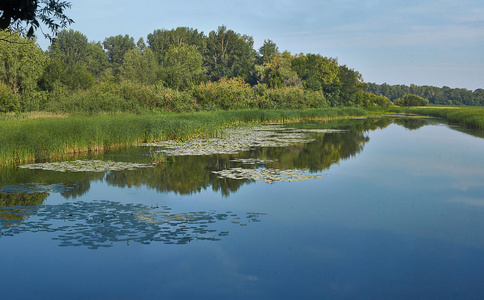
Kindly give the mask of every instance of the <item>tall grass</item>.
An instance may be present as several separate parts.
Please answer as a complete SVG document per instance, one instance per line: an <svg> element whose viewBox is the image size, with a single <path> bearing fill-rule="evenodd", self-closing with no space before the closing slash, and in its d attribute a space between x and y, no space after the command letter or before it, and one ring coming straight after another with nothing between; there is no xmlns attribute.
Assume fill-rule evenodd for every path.
<svg viewBox="0 0 484 300"><path fill-rule="evenodd" d="M239 122L276 121L316 118L322 119L349 116L360 116L366 114L363 110L355 108L283 110L240 110L205 112L178 114L133 114L95 115L89 116L77 115L60 118L15 119L6 119L0 120L0 165L24 163L62 157L69 154L106 149L131 145L142 142L147 142L171 139L185 139L201 135L214 136L223 127Z"/></svg>
<svg viewBox="0 0 484 300"><path fill-rule="evenodd" d="M471 128L484 130L484 107L450 107L425 107L405 108L401 108L395 107L384 110L384 112L405 113L410 113L430 116L444 118L453 123L454 123ZM380 110L379 113L383 113Z"/></svg>

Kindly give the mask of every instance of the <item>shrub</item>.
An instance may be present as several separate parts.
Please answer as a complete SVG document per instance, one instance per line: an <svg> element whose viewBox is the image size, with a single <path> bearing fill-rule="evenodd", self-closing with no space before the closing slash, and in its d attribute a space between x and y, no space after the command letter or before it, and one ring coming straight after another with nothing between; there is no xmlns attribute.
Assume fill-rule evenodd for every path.
<svg viewBox="0 0 484 300"><path fill-rule="evenodd" d="M395 105L407 107L412 106L427 106L429 103L428 99L425 99L417 95L412 94L408 94L404 96L403 97L396 100L394 102Z"/></svg>
<svg viewBox="0 0 484 300"><path fill-rule="evenodd" d="M7 112L16 112L20 110L20 96L12 91L8 86L0 82L0 112L6 113Z"/></svg>
<svg viewBox="0 0 484 300"><path fill-rule="evenodd" d="M256 107L256 101L252 91L249 85L239 78L230 78L232 79L222 78L218 81L205 83L193 87L191 92L193 96L197 101L198 104L204 109L214 109L212 108L228 110L229 109L243 109Z"/></svg>
<svg viewBox="0 0 484 300"><path fill-rule="evenodd" d="M259 104L259 108L266 109L295 109L318 108L328 107L329 105L322 92L305 90L298 87L284 87L282 88L265 90L263 94L258 97Z"/></svg>

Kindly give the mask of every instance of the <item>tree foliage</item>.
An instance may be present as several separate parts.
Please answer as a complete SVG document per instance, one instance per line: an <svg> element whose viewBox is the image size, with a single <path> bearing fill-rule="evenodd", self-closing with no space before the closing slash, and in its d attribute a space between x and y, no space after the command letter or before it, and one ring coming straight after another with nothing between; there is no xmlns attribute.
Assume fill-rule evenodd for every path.
<svg viewBox="0 0 484 300"><path fill-rule="evenodd" d="M385 96L394 101L408 94L413 94L428 99L430 104L443 105L459 105L480 106L484 106L484 89L477 89L473 91L461 88L452 88L445 86L440 88L433 86L418 86L413 84L409 86L403 85L389 85L385 83L380 85L373 83L369 83L368 91L372 92L376 94Z"/></svg>
<svg viewBox="0 0 484 300"><path fill-rule="evenodd" d="M167 52L164 58L163 71L163 78L165 82L169 87L177 89L184 89L190 86L190 85L200 83L201 79L203 58L195 46L182 43L178 46L172 46Z"/></svg>
<svg viewBox="0 0 484 300"><path fill-rule="evenodd" d="M394 102L395 105L407 107L412 106L425 106L429 104L429 101L417 95L409 94L408 94L404 96L403 97L396 100Z"/></svg>
<svg viewBox="0 0 484 300"><path fill-rule="evenodd" d="M125 55L129 51L135 49L136 45L133 38L128 35L118 35L116 36L112 36L105 39L103 43L104 48L107 53L108 60L111 66L114 71L115 75L119 75L119 71L123 64Z"/></svg>
<svg viewBox="0 0 484 300"><path fill-rule="evenodd" d="M0 39L1 39L7 36L13 42L9 43L0 43L0 81L9 86L12 91L21 93L26 92L30 92L37 88L37 81L43 73L43 69L47 58L43 52L32 40L28 40L22 37L17 33L13 35L5 31L0 31Z"/></svg>
<svg viewBox="0 0 484 300"><path fill-rule="evenodd" d="M44 34L44 36L50 39L55 36L58 30L74 22L74 21L65 14L65 10L72 6L69 2L57 0L3 0L0 3L0 10L2 14L0 17L0 29L5 29L9 28L17 31L29 37L34 37L34 31L40 27L42 23L48 27L52 34ZM3 37L1 40L6 41L12 41L8 38Z"/></svg>
<svg viewBox="0 0 484 300"><path fill-rule="evenodd" d="M268 62L275 58L275 57L279 55L279 50L277 46L272 40L268 39L269 40L264 40L264 44L259 48L259 55L258 60L260 64L263 64Z"/></svg>
<svg viewBox="0 0 484 300"><path fill-rule="evenodd" d="M199 52L203 54L206 48L206 37L202 32L198 32L198 30L186 27L179 27L174 29L169 30L161 29L154 30L153 33L148 34L148 44L150 48L157 57L160 64L163 64L165 61L164 57L171 47L177 47L183 44L194 46Z"/></svg>
<svg viewBox="0 0 484 300"><path fill-rule="evenodd" d="M158 66L156 58L152 51L148 48L145 48L142 50L138 48L133 48L126 53L124 57L124 63L123 63L120 71L121 73L121 77L126 80L139 83L148 85L152 85L156 83L157 79Z"/></svg>
<svg viewBox="0 0 484 300"><path fill-rule="evenodd" d="M210 32L207 41L207 50L205 64L209 71L208 76L212 81L216 81L224 77L238 77L248 82L252 82L255 69L256 52L253 48L253 38L249 36L236 33L232 30L227 30L226 26L219 26L217 30Z"/></svg>
<svg viewBox="0 0 484 300"><path fill-rule="evenodd" d="M296 71L299 77L304 80L304 86L308 89L315 91L331 92L331 85L338 81L338 64L336 59L325 57L319 54L300 54L293 59L291 63L292 65L292 69Z"/></svg>

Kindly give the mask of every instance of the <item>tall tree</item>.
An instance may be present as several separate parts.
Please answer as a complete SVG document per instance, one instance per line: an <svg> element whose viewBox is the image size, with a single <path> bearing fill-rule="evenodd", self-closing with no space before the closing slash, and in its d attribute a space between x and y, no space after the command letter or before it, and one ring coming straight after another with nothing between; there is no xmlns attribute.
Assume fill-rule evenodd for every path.
<svg viewBox="0 0 484 300"><path fill-rule="evenodd" d="M88 88L93 84L94 80L93 76L88 70L88 65L91 60L89 56L90 52L90 46L87 37L78 31L76 31L72 30L64 30L60 31L57 37L53 41L48 52L51 59L47 66L43 79L43 83L46 88L51 89L59 82L63 84L67 87L73 90L80 88Z"/></svg>
<svg viewBox="0 0 484 300"><path fill-rule="evenodd" d="M232 30L227 30L226 26L219 26L217 31L211 31L207 40L207 52L205 58L205 63L207 67L209 76L211 80L215 81L223 77L239 77L248 82L254 80L256 52L253 48L253 38L249 36L236 33Z"/></svg>
<svg viewBox="0 0 484 300"><path fill-rule="evenodd" d="M203 32L198 32L198 30L186 27L179 27L170 30L160 29L154 30L153 33L148 34L147 41L150 48L155 54L160 64L164 64L164 57L165 55L171 47L177 47L183 44L194 46L202 55L205 51L206 45L206 38Z"/></svg>
<svg viewBox="0 0 484 300"><path fill-rule="evenodd" d="M278 47L277 46L274 42L269 39L268 40L264 40L264 44L259 48L259 55L258 59L260 64L262 64L266 63L270 61L274 58L279 55Z"/></svg>
<svg viewBox="0 0 484 300"><path fill-rule="evenodd" d="M52 58L61 60L70 68L72 69L80 65L87 64L88 60L88 40L86 36L79 31L69 30L65 30L60 31L57 37L53 41L49 49L49 54Z"/></svg>
<svg viewBox="0 0 484 300"><path fill-rule="evenodd" d="M157 79L158 64L156 58L151 49L144 47L140 48L134 48L130 50L125 54L124 58L124 62L120 70L120 74L123 79L144 84L151 85L156 83Z"/></svg>
<svg viewBox="0 0 484 300"><path fill-rule="evenodd" d="M294 57L288 52L286 51L281 54L274 55L272 59L267 61L262 65L257 65L256 67L258 78L259 83L264 83L273 88L281 87L286 86L296 86L298 87L302 85L302 82L295 71L291 67L291 61Z"/></svg>
<svg viewBox="0 0 484 300"><path fill-rule="evenodd" d="M89 43L87 48L88 58L87 70L96 77L100 77L105 76L109 69L109 63L107 53L103 49L103 45L99 42L96 43L93 42Z"/></svg>
<svg viewBox="0 0 484 300"><path fill-rule="evenodd" d="M105 39L103 43L104 48L107 52L108 60L111 64L115 75L119 75L119 71L124 61L124 57L127 52L134 49L136 45L133 38L128 35L122 36L121 34L116 36L112 36Z"/></svg>
<svg viewBox="0 0 484 300"><path fill-rule="evenodd" d="M333 106L351 106L356 104L357 100L358 92L365 90L369 87L367 84L363 82L363 79L361 74L353 69L348 68L346 65L338 66L338 77L326 90L331 96L330 101Z"/></svg>
<svg viewBox="0 0 484 300"><path fill-rule="evenodd" d="M296 71L299 77L304 80L304 86L308 89L316 91L322 91L327 94L331 93L331 85L338 81L338 63L336 59L324 57L319 54L300 54L291 61L292 69Z"/></svg>
<svg viewBox="0 0 484 300"><path fill-rule="evenodd" d="M202 73L202 66L203 58L194 45L188 45L183 43L178 46L171 47L165 55L165 62L163 66L163 79L167 85L173 88L182 89L187 88L190 84L198 82Z"/></svg>
<svg viewBox="0 0 484 300"><path fill-rule="evenodd" d="M33 40L28 40L22 37L17 32L12 36L10 32L2 31L0 33L0 39L7 37L10 39L11 43L0 43L0 81L10 87L13 91L22 93L24 92L31 91L37 88L37 81L42 74L45 62L46 62L47 58L43 51L35 44Z"/></svg>

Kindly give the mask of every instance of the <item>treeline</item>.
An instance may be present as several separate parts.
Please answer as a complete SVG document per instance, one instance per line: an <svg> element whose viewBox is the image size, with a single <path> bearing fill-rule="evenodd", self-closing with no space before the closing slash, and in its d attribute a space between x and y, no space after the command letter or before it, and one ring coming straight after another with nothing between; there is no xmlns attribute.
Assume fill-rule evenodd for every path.
<svg viewBox="0 0 484 300"><path fill-rule="evenodd" d="M127 35L108 36L103 42L89 42L87 37L80 32L72 30L62 30L45 52L31 40L25 39L15 32L5 31L0 32L0 44L0 112L50 111L55 112L100 112L187 111L252 108L273 109L299 109L349 106L358 107L388 106L392 103L386 98L366 91L368 86L362 79L360 73L344 65L339 65L337 60L317 54L301 54L293 55L287 51L280 52L276 44L270 40L265 40L263 46L255 51L252 37L240 34L221 26L207 35L195 29L184 27L168 30L156 30L137 41Z"/></svg>
<svg viewBox="0 0 484 300"><path fill-rule="evenodd" d="M413 84L409 86L403 85L394 85L369 83L367 91L379 95L387 97L393 102L398 99L403 98L405 95L412 94L416 95L428 100L430 104L445 105L457 105L480 106L484 106L484 89L477 89L473 91L462 88L452 88L445 86L441 88L432 86L418 86Z"/></svg>

